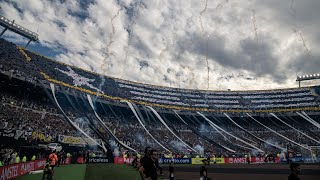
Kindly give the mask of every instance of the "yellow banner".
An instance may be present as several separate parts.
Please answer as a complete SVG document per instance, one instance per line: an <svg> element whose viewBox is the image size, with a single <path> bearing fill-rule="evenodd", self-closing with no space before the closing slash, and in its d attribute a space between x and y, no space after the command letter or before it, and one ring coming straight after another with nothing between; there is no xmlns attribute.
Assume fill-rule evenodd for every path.
<svg viewBox="0 0 320 180"><path fill-rule="evenodd" d="M59 142L67 144L73 144L84 145L87 143L82 139L84 138L79 137L75 137L69 136L59 135L58 140Z"/></svg>
<svg viewBox="0 0 320 180"><path fill-rule="evenodd" d="M88 144L89 145L96 145L96 143L90 139L88 138L77 137L69 136L59 135L58 138L58 142L64 143L67 144L84 145ZM100 139L94 139L94 140L100 144Z"/></svg>
<svg viewBox="0 0 320 180"><path fill-rule="evenodd" d="M70 144L85 144L85 143L81 138L68 136L64 136L64 137L62 141L63 143Z"/></svg>
<svg viewBox="0 0 320 180"><path fill-rule="evenodd" d="M38 132L34 131L33 133L32 131L32 138L33 140L37 140L45 142L51 142L53 141L53 137L49 135L44 134L46 133Z"/></svg>
<svg viewBox="0 0 320 180"><path fill-rule="evenodd" d="M217 164L223 164L225 163L224 158L210 158L210 164L214 164L214 162ZM202 160L206 159L208 158L192 158L191 161L192 164L203 164Z"/></svg>

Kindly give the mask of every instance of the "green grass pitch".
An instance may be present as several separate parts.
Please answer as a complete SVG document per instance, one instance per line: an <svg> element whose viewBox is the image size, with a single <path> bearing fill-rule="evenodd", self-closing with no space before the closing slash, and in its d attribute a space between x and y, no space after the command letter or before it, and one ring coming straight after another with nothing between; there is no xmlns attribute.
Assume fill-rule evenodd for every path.
<svg viewBox="0 0 320 180"><path fill-rule="evenodd" d="M132 167L127 165L102 164L76 164L74 165L69 165L55 168L55 173L53 179L56 180L104 180L108 179L113 180L140 180L140 176L138 172ZM37 179L41 180L42 178L42 174L35 174L33 175L27 175L17 178L17 180L37 180Z"/></svg>

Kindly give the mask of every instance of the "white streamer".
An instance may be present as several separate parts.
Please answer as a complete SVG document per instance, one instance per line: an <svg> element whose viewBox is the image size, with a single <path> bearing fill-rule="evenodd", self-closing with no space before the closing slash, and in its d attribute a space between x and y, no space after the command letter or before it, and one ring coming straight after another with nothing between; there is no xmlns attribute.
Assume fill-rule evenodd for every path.
<svg viewBox="0 0 320 180"><path fill-rule="evenodd" d="M116 140L118 142L123 146L128 149L133 150L131 151L137 152L136 150L132 148L125 144L116 137L113 133L105 124L101 119L97 113L96 112L94 108L93 102L91 96L87 94L87 98L90 105L93 110L95 115L100 122L111 134Z"/></svg>
<svg viewBox="0 0 320 180"><path fill-rule="evenodd" d="M101 141L101 144L104 151L107 152L107 150L105 146L103 141Z"/></svg>
<svg viewBox="0 0 320 180"><path fill-rule="evenodd" d="M222 136L223 136L225 140L226 138L229 142L229 139L218 130L211 121L208 121L209 125L217 132Z"/></svg>
<svg viewBox="0 0 320 180"><path fill-rule="evenodd" d="M180 120L182 120L182 122L186 124L187 125L188 125L178 113L174 110L173 110L176 115L177 115ZM237 152L233 150L220 144L218 144L227 150L234 153Z"/></svg>
<svg viewBox="0 0 320 180"><path fill-rule="evenodd" d="M189 148L195 152L198 152L186 143L178 136L171 130L161 117L157 112L158 111L155 111L152 107L148 106L146 107L149 108L158 118L165 127L178 139L185 145Z"/></svg>
<svg viewBox="0 0 320 180"><path fill-rule="evenodd" d="M236 151L224 146L220 144L218 144L227 150L233 153L237 152Z"/></svg>
<svg viewBox="0 0 320 180"><path fill-rule="evenodd" d="M251 114L246 113L249 117L258 123L274 133L287 140L305 149L310 150L310 148L304 146L286 137L281 134L280 134L272 129L268 127L261 123L250 115Z"/></svg>
<svg viewBox="0 0 320 180"><path fill-rule="evenodd" d="M222 128L218 126L212 122L201 113L200 112L196 112L203 117L207 122L212 123L212 125L213 125L220 130L232 137L237 139L243 143L247 145L256 149L261 152L265 152L264 151L257 147L245 141L240 138L233 135L226 131Z"/></svg>
<svg viewBox="0 0 320 180"><path fill-rule="evenodd" d="M189 124L185 122L178 113L174 110L173 109L174 112L178 117L184 124L188 125Z"/></svg>
<svg viewBox="0 0 320 180"><path fill-rule="evenodd" d="M245 149L253 150L255 149L251 148L238 144L234 144L237 146L241 147Z"/></svg>
<svg viewBox="0 0 320 180"><path fill-rule="evenodd" d="M136 117L141 125L150 137L160 146L167 151L171 153L172 152L165 147L153 137L153 135L147 130L145 126L140 119L137 113L134 108L130 102L126 101L126 102Z"/></svg>
<svg viewBox="0 0 320 180"><path fill-rule="evenodd" d="M320 143L320 141L317 140L313 138L299 130L293 127L282 120L277 116L273 113L270 113L270 114L283 123L289 127L293 129L307 137L312 140L318 142L316 143Z"/></svg>
<svg viewBox="0 0 320 180"><path fill-rule="evenodd" d="M91 140L95 143L102 148L104 148L97 142L86 133L81 129L72 121L70 120L61 107L56 97L55 92L55 88L54 84L50 83L50 85L54 99L57 105L61 111L72 125L85 136Z"/></svg>
<svg viewBox="0 0 320 180"><path fill-rule="evenodd" d="M280 150L285 149L281 147L276 145L264 140L259 137L254 135L254 134L251 133L254 137L263 142L277 148L282 149ZM238 124L234 121L232 121L234 120L225 113L223 114L232 122L237 126L242 129L242 130L247 131L247 130Z"/></svg>
<svg viewBox="0 0 320 180"><path fill-rule="evenodd" d="M319 128L320 128L320 124L307 115L303 110L302 112L305 116L306 117L311 121Z"/></svg>
<svg viewBox="0 0 320 180"><path fill-rule="evenodd" d="M297 114L309 122L315 126L320 129L320 125L316 124L318 123L316 122L312 119L309 117L309 118L306 116L298 112L296 112Z"/></svg>

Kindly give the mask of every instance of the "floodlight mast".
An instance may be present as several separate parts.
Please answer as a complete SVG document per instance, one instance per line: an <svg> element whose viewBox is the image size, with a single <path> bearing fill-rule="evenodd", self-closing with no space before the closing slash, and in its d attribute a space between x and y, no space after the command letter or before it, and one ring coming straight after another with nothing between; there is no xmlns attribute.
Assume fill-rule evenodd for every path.
<svg viewBox="0 0 320 180"><path fill-rule="evenodd" d="M16 24L14 20L12 21L0 15L0 25L5 28L4 29L0 34L0 38L7 30L9 30L18 34L28 39L29 40L27 44L24 46L27 47L30 43L31 41L36 42L40 41L39 40L39 36L38 34L27 29L17 24Z"/></svg>
<svg viewBox="0 0 320 180"><path fill-rule="evenodd" d="M301 81L305 81L310 80L320 79L320 73L316 73L318 74L311 74L309 75L297 76L296 82L297 80L299 83L299 89L301 86Z"/></svg>

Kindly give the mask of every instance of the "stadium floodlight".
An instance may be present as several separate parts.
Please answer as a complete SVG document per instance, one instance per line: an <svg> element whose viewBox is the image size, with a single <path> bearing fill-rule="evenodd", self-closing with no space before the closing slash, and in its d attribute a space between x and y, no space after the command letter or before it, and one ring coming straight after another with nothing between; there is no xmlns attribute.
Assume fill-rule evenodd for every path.
<svg viewBox="0 0 320 180"><path fill-rule="evenodd" d="M301 81L313 80L316 79L320 79L320 73L315 73L313 74L307 75L297 76L296 82L297 80L299 83L299 88L301 84L300 85Z"/></svg>
<svg viewBox="0 0 320 180"><path fill-rule="evenodd" d="M39 35L15 23L14 20L12 21L0 15L0 26L4 27L4 30L0 33L0 37L7 31L5 30L9 30L18 34L28 39L29 41L26 45L25 47L27 47L31 41L38 42L39 40Z"/></svg>

